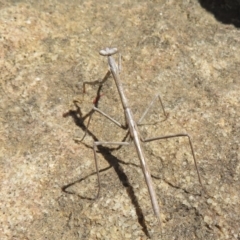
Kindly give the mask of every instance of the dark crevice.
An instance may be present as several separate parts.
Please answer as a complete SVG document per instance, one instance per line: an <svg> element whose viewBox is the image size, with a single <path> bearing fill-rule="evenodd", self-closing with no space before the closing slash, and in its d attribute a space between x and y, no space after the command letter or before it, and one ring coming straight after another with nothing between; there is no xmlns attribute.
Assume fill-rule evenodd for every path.
<svg viewBox="0 0 240 240"><path fill-rule="evenodd" d="M240 28L240 0L199 0L199 2L203 8L204 8L209 12L210 12L214 15L216 19L224 24L233 24L235 27Z"/></svg>

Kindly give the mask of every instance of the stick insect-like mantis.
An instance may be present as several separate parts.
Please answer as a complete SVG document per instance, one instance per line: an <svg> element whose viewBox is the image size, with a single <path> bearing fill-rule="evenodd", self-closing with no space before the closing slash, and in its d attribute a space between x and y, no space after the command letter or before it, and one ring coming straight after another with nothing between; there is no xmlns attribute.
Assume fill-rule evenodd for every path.
<svg viewBox="0 0 240 240"><path fill-rule="evenodd" d="M144 176L146 182L152 205L153 210L158 220L160 227L161 227L160 211L150 172L145 159L144 153L142 149L141 144L145 142L149 142L162 139L180 137L188 137L190 147L198 177L198 179L202 187L203 187L198 168L197 163L194 152L192 142L190 137L187 133L183 133L158 137L143 139L139 133L138 126L145 117L151 107L156 100L159 100L165 116L167 119L167 115L164 109L160 95L156 95L155 97L147 108L138 122L135 122L132 112L129 106L128 101L124 93L124 90L121 82L120 75L120 67L116 63L112 56L117 52L117 48L107 48L100 51L100 55L108 57L108 64L110 69L102 81L90 82L83 82L83 91L85 94L85 85L88 84L92 85L99 84L103 84L108 78L112 74L114 80L119 94L124 112L125 118L125 125L120 123L102 111L95 105L92 109L92 113L96 111L107 118L121 128L129 130L130 137L134 143ZM100 182L100 177L97 156L97 146L102 145L129 145L129 142L106 142L94 141L93 146L94 156L98 182L98 192L96 198L100 197L99 196L101 187ZM80 141L82 141L86 135L91 119L91 115L88 121L85 133Z"/></svg>

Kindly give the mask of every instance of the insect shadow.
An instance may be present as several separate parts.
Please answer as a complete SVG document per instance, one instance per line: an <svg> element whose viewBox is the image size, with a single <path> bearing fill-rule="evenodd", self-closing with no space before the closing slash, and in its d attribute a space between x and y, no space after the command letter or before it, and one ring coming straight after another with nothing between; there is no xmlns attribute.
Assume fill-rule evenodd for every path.
<svg viewBox="0 0 240 240"><path fill-rule="evenodd" d="M120 164L131 165L141 168L137 165L132 163L126 163L120 160L111 153L112 151L120 149L122 146L117 147L115 148L111 148L99 145L97 147L99 153L101 153L104 158L110 166L103 169L99 170L99 172L104 172L112 168L114 169L121 183L125 188L128 195L135 209L139 224L141 225L144 233L147 237L151 237L150 236L145 220L142 209L140 205L134 192L133 186L131 184L124 170ZM92 110L83 116L81 109L77 103L78 102L73 102L77 110L70 110L66 113L63 114L63 117L72 117L76 125L79 127L90 136L91 136L94 141L98 141L98 139L87 127L84 123L84 120L92 115L94 111ZM92 176L97 174L97 171L90 174L75 181L63 186L62 189L63 192L69 194L76 194L79 198L87 200L95 200L95 198L85 197L68 189L76 184L81 182ZM103 85L100 85L97 92L97 96L95 102L94 100L94 105L97 107L100 96L100 92ZM123 140L124 142L129 135L128 131ZM86 147L91 148L93 147L82 142Z"/></svg>

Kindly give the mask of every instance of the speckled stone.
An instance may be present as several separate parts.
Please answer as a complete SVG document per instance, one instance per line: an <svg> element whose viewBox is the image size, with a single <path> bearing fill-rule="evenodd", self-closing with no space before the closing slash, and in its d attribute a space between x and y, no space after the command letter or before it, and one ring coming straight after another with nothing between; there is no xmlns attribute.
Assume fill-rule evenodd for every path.
<svg viewBox="0 0 240 240"><path fill-rule="evenodd" d="M236 22L240 19L231 20L233 24L226 24L197 1L160 0L156 1L48 1L11 1L1 0L0 5L0 113L0 173L1 183L0 206L0 239L90 239L175 239L239 239L240 219L240 177L239 150L240 128L240 80L240 32ZM83 135L98 87L87 85L86 94L82 94L82 82L103 79L108 69L106 60L98 51L106 47L117 47L122 54L122 69L121 76L124 88L137 121L155 94L160 94L169 117L165 122L159 105L153 107L140 130L143 137L150 137L186 132L191 135L201 175L206 192L201 191L187 139L182 138L170 139L144 144L146 159L152 174L161 213L162 233L154 215L139 161L133 146L113 150L110 146L102 146L97 153L101 171L101 186L100 199L93 201L98 189L92 144L94 138L100 141L122 141L127 133L98 114L93 115L86 138L82 142L78 141ZM125 121L114 82L109 78L102 88L99 107L119 122ZM79 108L72 102L77 99Z"/></svg>

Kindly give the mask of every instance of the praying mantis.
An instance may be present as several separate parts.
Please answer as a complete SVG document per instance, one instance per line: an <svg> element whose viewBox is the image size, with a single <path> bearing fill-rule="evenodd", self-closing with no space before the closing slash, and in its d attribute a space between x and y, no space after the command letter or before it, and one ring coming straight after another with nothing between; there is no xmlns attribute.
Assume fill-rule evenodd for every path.
<svg viewBox="0 0 240 240"><path fill-rule="evenodd" d="M142 143L154 141L162 139L181 137L187 137L188 139L191 150L200 185L203 187L194 151L192 142L190 136L186 133L182 133L164 136L162 136L144 139L139 133L138 126L142 121L155 101L159 100L165 116L167 119L167 115L164 108L161 98L159 94L157 94L147 108L138 122L135 121L127 99L125 95L122 83L120 77L120 64L117 65L112 55L116 54L118 52L117 48L107 48L100 51L100 55L107 57L108 61L108 65L110 69L102 81L92 82L83 82L83 91L85 94L85 85L88 84L93 85L98 84L102 84L107 81L107 80L111 74L115 82L122 105L125 117L125 124L120 123L101 110L95 105L94 105L91 112L97 112L105 117L111 121L119 127L128 131L131 139L134 144L138 157L140 161L142 170L151 200L153 210L161 227L160 211L155 190L153 184L150 172L147 164L145 158L144 153L142 149ZM93 141L93 147L94 157L98 183L98 190L96 198L100 197L99 196L101 187L100 182L100 178L98 162L97 157L97 146L102 145L129 145L129 142L109 142ZM88 127L90 123L91 117L90 117L87 124L86 130L84 135L80 141L82 141L86 135Z"/></svg>

